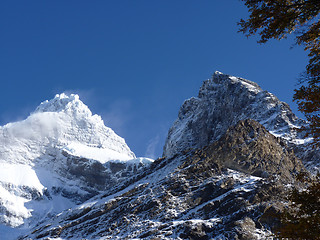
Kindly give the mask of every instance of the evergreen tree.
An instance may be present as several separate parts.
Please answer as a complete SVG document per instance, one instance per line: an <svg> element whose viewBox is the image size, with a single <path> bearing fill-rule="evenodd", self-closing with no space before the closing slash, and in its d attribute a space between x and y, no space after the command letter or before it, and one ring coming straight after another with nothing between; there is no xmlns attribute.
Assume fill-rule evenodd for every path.
<svg viewBox="0 0 320 240"><path fill-rule="evenodd" d="M320 179L319 175L311 180L309 177L304 178L303 183L306 184L306 188L299 190L296 188L293 189L290 194L288 200L289 200L289 204L282 214L280 216L281 223L281 227L277 231L277 237L283 238L296 239L309 239L315 240L320 239Z"/></svg>
<svg viewBox="0 0 320 240"><path fill-rule="evenodd" d="M311 123L306 134L314 137L314 143L320 146L320 40L320 21L319 17L320 9L320 0L242 0L248 8L250 15L247 20L241 19L239 23L240 31L249 36L258 34L260 36L259 43L265 43L271 39L276 39L280 40L287 37L288 34L296 32L296 44L304 46L305 50L308 51L309 61L305 71L301 76L300 88L295 90L294 99L298 104L299 110L304 113L307 119Z"/></svg>

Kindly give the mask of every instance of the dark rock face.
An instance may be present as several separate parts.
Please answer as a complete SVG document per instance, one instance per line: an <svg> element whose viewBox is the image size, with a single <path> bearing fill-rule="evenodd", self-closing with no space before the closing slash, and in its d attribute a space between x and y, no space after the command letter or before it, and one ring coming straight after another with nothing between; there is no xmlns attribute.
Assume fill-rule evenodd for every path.
<svg viewBox="0 0 320 240"><path fill-rule="evenodd" d="M61 152L65 158L65 166L60 167L57 171L66 178L66 180L74 181L75 179L79 182L79 186L82 192L74 192L70 191L70 188L66 188L60 187L61 188L48 189L49 194L57 195L60 194L78 204L82 203L96 195L104 191L108 191L123 184L132 177L140 174L147 167L142 163L110 162L103 164L95 160L70 155L66 152Z"/></svg>
<svg viewBox="0 0 320 240"><path fill-rule="evenodd" d="M293 175L303 169L302 164L281 140L273 136L260 124L253 120L245 120L232 127L217 141L202 149L188 151L171 159L159 159L156 164L160 167L151 166L154 170L150 172L133 184L113 195L104 194L94 198L91 202L70 211L66 211L34 229L33 233L21 239L49 237L100 239L98 238L114 239L118 237L125 239L139 238L148 239L234 239L260 239L266 237L277 222L277 219L271 219L264 213L281 209L283 197L285 190L285 183L292 183L294 179Z"/></svg>
<svg viewBox="0 0 320 240"><path fill-rule="evenodd" d="M108 176L107 170L100 162L96 161L91 161L87 159L78 157L70 156L67 159L67 169L71 176L76 176L74 177L80 178L90 186L99 189L104 189L103 185L105 185L107 181L107 178L109 181L110 177L109 174Z"/></svg>

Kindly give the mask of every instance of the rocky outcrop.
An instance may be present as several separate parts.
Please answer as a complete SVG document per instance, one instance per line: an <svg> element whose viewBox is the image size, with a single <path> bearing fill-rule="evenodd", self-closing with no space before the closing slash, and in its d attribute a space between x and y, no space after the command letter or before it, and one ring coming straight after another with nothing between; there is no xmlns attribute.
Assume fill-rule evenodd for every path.
<svg viewBox="0 0 320 240"><path fill-rule="evenodd" d="M293 176L302 171L305 171L301 162L295 155L281 138L277 138L268 132L264 126L253 120L250 119L246 120L241 120L236 126L229 128L225 134L217 141L207 147L205 151L210 154L207 156L224 167L236 170L255 176L265 178L272 176L279 176L281 180L292 180Z"/></svg>
<svg viewBox="0 0 320 240"><path fill-rule="evenodd" d="M103 164L100 162L95 160L71 155L63 151L62 154L65 158L63 159L64 165L58 169L59 173L64 176L65 185L61 184L61 187L48 188L47 192L52 195L62 194L62 195L78 204L82 203L85 201L102 192L108 191L125 183L131 178L143 173L145 170L151 164L150 159L144 158L138 158L130 160L126 162L120 161L110 161ZM77 181L79 190L74 193L69 185L68 181L73 182L75 178Z"/></svg>

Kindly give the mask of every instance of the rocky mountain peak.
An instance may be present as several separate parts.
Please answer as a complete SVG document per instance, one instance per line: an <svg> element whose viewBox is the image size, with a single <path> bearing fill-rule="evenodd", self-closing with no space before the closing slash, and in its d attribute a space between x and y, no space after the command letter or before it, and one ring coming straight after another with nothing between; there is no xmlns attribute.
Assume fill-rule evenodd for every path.
<svg viewBox="0 0 320 240"><path fill-rule="evenodd" d="M210 95L214 89L220 85L224 85L225 89L230 87L227 85L234 84L238 84L246 88L251 92L257 93L262 91L262 90L258 84L254 82L241 78L232 76L227 74L223 74L222 72L216 71L212 76L212 78L204 81L202 86L200 88L198 97L201 98L207 96L205 95Z"/></svg>
<svg viewBox="0 0 320 240"><path fill-rule="evenodd" d="M205 80L199 91L198 97L192 97L184 102L179 111L178 118L170 129L168 135L164 148L164 156L173 156L188 148L201 148L218 139L224 134L229 127L234 125L239 121L245 119L253 119L261 123L269 131L274 135L294 144L300 144L304 143L303 134L298 134L296 130L306 123L302 120L297 118L291 110L288 104L282 102L273 94L263 90L255 83L245 79L224 74L220 72L215 72L210 80Z"/></svg>

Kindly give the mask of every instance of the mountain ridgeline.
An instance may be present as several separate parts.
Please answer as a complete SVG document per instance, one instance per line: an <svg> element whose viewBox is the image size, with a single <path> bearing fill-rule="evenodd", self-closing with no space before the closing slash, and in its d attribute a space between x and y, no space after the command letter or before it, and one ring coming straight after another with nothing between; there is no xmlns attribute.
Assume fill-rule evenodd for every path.
<svg viewBox="0 0 320 240"><path fill-rule="evenodd" d="M315 172L319 166L319 150L309 147L313 140L304 138L304 133L297 130L308 123L296 117L286 103L280 101L272 94L261 89L256 83L216 71L210 80L204 81L197 97L192 97L184 102L175 121L169 131L164 148L163 157L156 160L135 157L123 140L104 124L100 117L92 114L76 95L57 95L53 100L44 102L26 120L0 127L0 164L13 173L25 171L23 182L14 178L0 177L0 222L4 225L0 230L7 239L209 239L267 239L281 223L277 215L287 206L286 194L292 186L299 184L296 179L297 174L308 171ZM20 132L27 127L33 131Z"/></svg>

